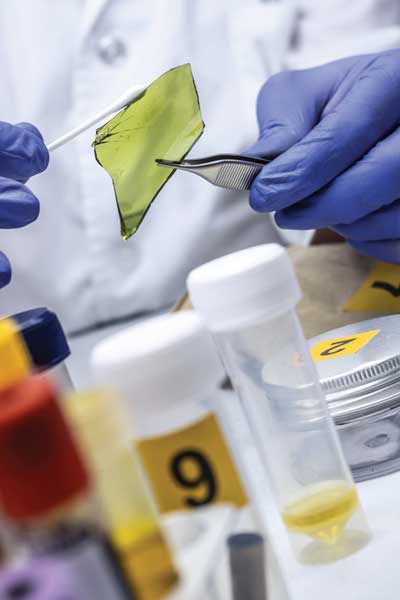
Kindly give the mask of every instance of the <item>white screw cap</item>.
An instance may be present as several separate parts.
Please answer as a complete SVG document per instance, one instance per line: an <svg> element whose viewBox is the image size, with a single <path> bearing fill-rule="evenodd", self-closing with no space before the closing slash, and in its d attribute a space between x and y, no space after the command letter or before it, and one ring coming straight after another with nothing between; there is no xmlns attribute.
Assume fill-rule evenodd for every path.
<svg viewBox="0 0 400 600"><path fill-rule="evenodd" d="M192 310L186 312L165 315L145 321L116 334L102 341L94 348L91 361L96 380L100 384L119 391L133 414L141 419L150 418L154 411L162 411L199 395L206 394L216 387L226 376L214 343L203 322Z"/></svg>
<svg viewBox="0 0 400 600"><path fill-rule="evenodd" d="M250 324L259 320L272 318L293 308L301 298L301 291L290 259L285 249L277 244L265 244L230 254L205 264L193 270L188 277L187 284L192 304L204 319L209 329L216 331L230 330Z"/></svg>

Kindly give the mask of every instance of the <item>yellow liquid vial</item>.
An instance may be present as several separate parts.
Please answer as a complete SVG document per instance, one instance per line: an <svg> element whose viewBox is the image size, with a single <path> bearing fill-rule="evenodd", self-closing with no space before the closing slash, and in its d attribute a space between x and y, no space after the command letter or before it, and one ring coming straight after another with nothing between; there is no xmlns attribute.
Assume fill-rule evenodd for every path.
<svg viewBox="0 0 400 600"><path fill-rule="evenodd" d="M110 534L115 547L119 554L128 579L131 583L134 593L135 600L160 600L172 591L179 579L172 554L148 496L144 492L143 485L137 463L130 448L124 447L114 453L112 463L104 462L104 468L98 470L98 482L100 494L108 521Z"/></svg>
<svg viewBox="0 0 400 600"><path fill-rule="evenodd" d="M162 531L152 499L149 494L139 461L132 449L127 446L128 431L124 425L124 414L119 411L118 399L106 391L95 390L70 396L65 403L65 408L72 421L92 471L95 488L99 498L107 529L131 587L132 595L136 600L162 600L173 590L179 579L179 575L175 567L172 552Z"/></svg>
<svg viewBox="0 0 400 600"><path fill-rule="evenodd" d="M113 531L112 537L115 545L120 554L124 568L138 599L143 600L159 600L172 591L179 578L174 566L172 556L163 534L157 523L150 519L140 521L134 520L130 525L126 523L121 527Z"/></svg>
<svg viewBox="0 0 400 600"><path fill-rule="evenodd" d="M331 484L333 485L312 493L287 506L281 514L283 520L287 528L292 531L305 534L326 544L333 545L338 541L347 522L358 507L358 496L354 487L344 484Z"/></svg>

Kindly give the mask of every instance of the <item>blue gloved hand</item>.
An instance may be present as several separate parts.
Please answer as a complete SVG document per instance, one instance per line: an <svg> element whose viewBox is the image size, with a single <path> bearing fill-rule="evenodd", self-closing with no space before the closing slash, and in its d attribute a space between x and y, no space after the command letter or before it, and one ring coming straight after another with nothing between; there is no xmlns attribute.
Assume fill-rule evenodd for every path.
<svg viewBox="0 0 400 600"><path fill-rule="evenodd" d="M13 125L0 121L0 228L6 229L23 227L36 219L39 213L39 202L36 196L22 183L32 176L46 169L49 159L48 152L40 133L32 124L24 123ZM10 264L6 256L0 252L0 288L9 283L11 276L11 269Z"/></svg>
<svg viewBox="0 0 400 600"><path fill-rule="evenodd" d="M306 229L329 227L346 237L350 244L363 253L388 262L400 264L400 50L394 50L378 54L349 58L308 70L283 72L271 78L260 91L257 108L261 139L246 154L277 158L263 169L252 185L249 204L259 212L276 211L276 223L283 228Z"/></svg>

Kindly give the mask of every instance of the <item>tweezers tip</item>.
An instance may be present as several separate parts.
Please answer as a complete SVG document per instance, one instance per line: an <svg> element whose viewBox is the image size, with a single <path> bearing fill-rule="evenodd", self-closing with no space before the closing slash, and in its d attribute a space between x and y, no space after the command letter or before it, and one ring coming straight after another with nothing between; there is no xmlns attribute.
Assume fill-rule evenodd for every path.
<svg viewBox="0 0 400 600"><path fill-rule="evenodd" d="M177 164L175 163L177 162L168 160L162 159L155 159L155 162L158 166L173 167Z"/></svg>

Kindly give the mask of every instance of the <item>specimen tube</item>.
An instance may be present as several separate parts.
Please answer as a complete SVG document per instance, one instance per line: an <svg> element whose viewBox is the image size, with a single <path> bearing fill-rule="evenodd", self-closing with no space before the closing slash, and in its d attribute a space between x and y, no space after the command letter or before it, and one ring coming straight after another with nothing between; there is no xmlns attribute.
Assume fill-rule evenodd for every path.
<svg viewBox="0 0 400 600"><path fill-rule="evenodd" d="M295 309L301 294L289 257L283 248L275 244L268 244L241 251L210 262L192 271L187 282L192 302L213 333L233 384L240 396L270 481L277 505L298 559L304 563L327 562L344 557L363 546L368 538L368 531L351 474L344 458L333 422L328 412L324 396Z"/></svg>

